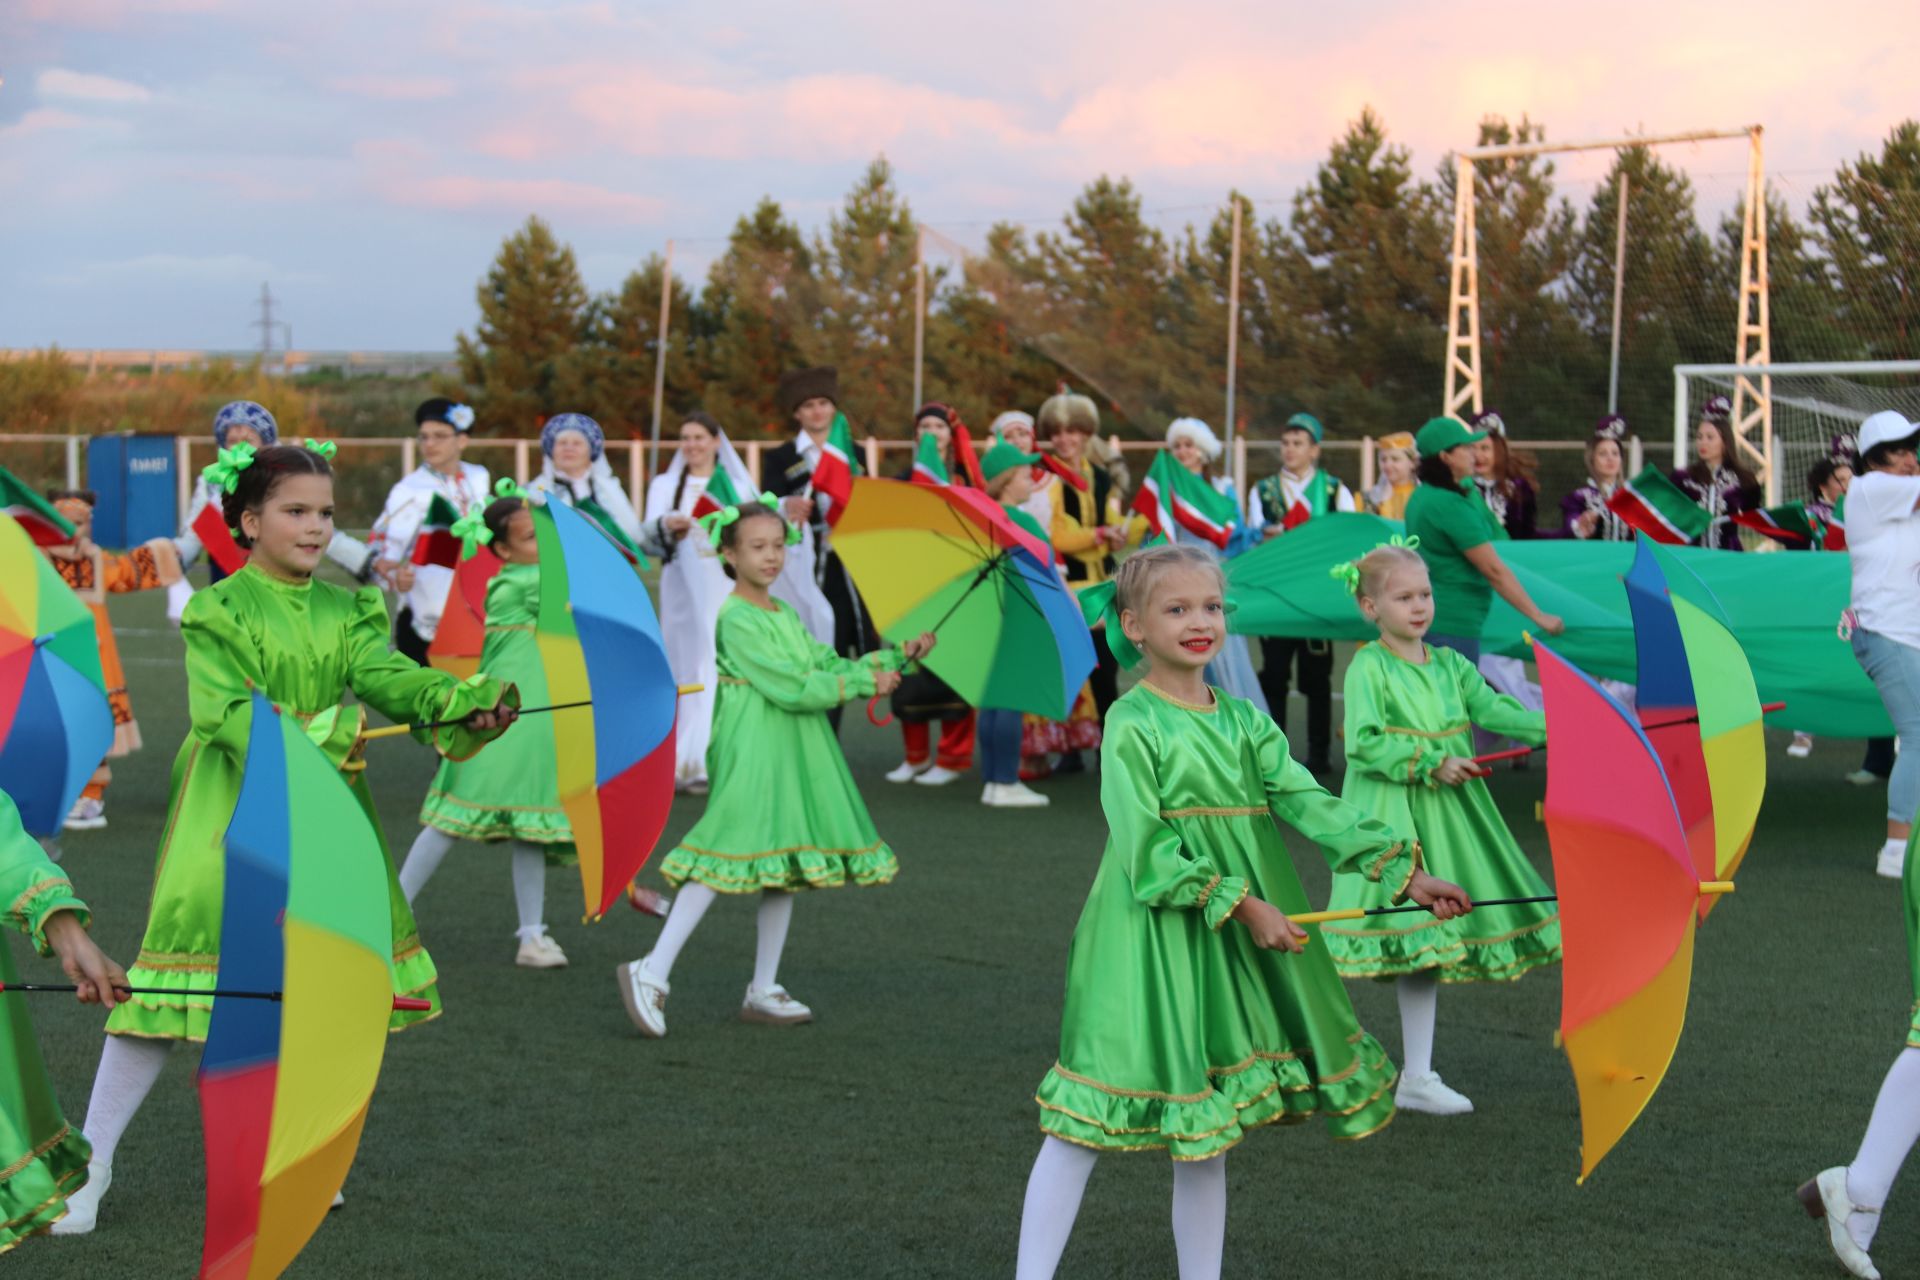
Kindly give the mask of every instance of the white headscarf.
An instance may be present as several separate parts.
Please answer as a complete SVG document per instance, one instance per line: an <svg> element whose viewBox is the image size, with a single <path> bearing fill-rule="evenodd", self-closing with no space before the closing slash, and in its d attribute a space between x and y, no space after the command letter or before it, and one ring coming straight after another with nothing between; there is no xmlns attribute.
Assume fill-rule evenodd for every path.
<svg viewBox="0 0 1920 1280"><path fill-rule="evenodd" d="M1206 423L1196 418L1178 418L1167 427L1166 440L1169 445L1181 438L1189 439L1198 447L1209 462L1217 461L1223 453L1223 444Z"/></svg>

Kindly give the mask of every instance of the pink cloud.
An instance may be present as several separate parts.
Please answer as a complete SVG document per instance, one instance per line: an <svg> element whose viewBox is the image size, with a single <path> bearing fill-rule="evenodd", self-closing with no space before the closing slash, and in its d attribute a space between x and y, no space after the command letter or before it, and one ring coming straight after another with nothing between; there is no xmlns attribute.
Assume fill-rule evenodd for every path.
<svg viewBox="0 0 1920 1280"><path fill-rule="evenodd" d="M405 75L381 76L364 75L329 79L325 83L330 90L358 97L384 101L429 101L452 97L457 90L454 81L448 78Z"/></svg>
<svg viewBox="0 0 1920 1280"><path fill-rule="evenodd" d="M34 84L40 97L104 103L144 102L152 97L151 91L139 84L107 76L58 68L49 68L39 73Z"/></svg>
<svg viewBox="0 0 1920 1280"><path fill-rule="evenodd" d="M54 131L87 127L94 122L88 118L56 108L36 108L26 112L13 124L0 129L0 139L22 138Z"/></svg>
<svg viewBox="0 0 1920 1280"><path fill-rule="evenodd" d="M455 175L391 180L383 184L387 197L397 203L453 210L484 210L515 213L566 214L624 221L656 222L664 212L665 203L657 198L616 191L586 183L553 179L500 179Z"/></svg>

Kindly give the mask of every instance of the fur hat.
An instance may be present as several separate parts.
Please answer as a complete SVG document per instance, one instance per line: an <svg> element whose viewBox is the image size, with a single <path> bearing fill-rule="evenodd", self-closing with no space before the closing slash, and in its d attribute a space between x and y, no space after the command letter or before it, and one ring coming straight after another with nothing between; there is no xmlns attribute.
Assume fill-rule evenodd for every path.
<svg viewBox="0 0 1920 1280"><path fill-rule="evenodd" d="M821 396L838 404L837 369L823 366L790 371L781 376L776 391L776 402L782 414L790 418L805 401Z"/></svg>
<svg viewBox="0 0 1920 1280"><path fill-rule="evenodd" d="M1198 447L1209 462L1218 460L1223 451L1222 443L1209 426L1199 419L1187 417L1174 420L1167 429L1166 440L1169 445L1182 438L1189 439Z"/></svg>

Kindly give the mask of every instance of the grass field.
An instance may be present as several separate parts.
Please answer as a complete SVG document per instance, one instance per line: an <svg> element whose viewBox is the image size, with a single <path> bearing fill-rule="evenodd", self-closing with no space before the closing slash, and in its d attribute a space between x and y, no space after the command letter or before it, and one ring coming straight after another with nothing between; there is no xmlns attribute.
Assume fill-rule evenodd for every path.
<svg viewBox="0 0 1920 1280"><path fill-rule="evenodd" d="M744 901L718 904L675 969L669 1040L637 1039L617 997L613 966L647 950L659 924L622 909L597 927L578 924L578 880L552 872L548 916L574 964L556 973L517 970L506 857L497 848L460 847L417 903L424 935L439 965L446 1017L393 1039L344 1210L327 1220L291 1274L305 1277L748 1276L1010 1276L1025 1180L1040 1139L1031 1093L1055 1055L1066 948L1104 838L1093 775L1046 784L1056 802L1038 815L983 810L972 782L938 790L884 784L899 743L854 713L842 733L848 756L903 870L894 887L809 894L799 904L781 977L819 1016L814 1025L777 1031L733 1019L752 962L752 912ZM1230 1157L1229 1276L1817 1276L1842 1274L1790 1195L1800 1178L1850 1157L1884 1070L1902 1042L1911 998L1897 887L1871 874L1883 798L1843 784L1859 744L1822 741L1810 761L1788 761L1774 743L1770 796L1736 896L1717 910L1698 947L1690 1024L1664 1089L1586 1188L1576 1188L1578 1127L1569 1073L1553 1043L1558 978L1443 992L1436 1066L1480 1108L1464 1119L1405 1116L1373 1140L1336 1145L1316 1126L1257 1132ZM197 1265L203 1204L193 1048L178 1050L117 1155L114 1186L93 1237L28 1242L0 1268L45 1279L189 1276ZM114 601L146 752L117 765L106 831L70 835L64 863L96 911L96 937L124 963L137 951L172 755L185 727L181 647L153 595ZM1060 1273L1072 1277L1172 1276L1166 1160L1134 1154L1102 1160ZM33 1008L69 1116L82 1117L99 1049L100 1014L48 996ZM376 743L371 775L390 842L404 852L434 761L417 745ZM1874 1253L1889 1276L1920 1266L1915 1197L1897 1190ZM1495 791L1528 852L1546 865L1544 831L1532 818L1543 772L1497 776ZM1351 989L1363 1022L1398 1049L1392 990L1364 983ZM1291 841L1312 897L1323 900L1328 875L1315 851ZM700 802L679 802L667 839L691 825ZM50 963L25 957L26 977L49 977Z"/></svg>

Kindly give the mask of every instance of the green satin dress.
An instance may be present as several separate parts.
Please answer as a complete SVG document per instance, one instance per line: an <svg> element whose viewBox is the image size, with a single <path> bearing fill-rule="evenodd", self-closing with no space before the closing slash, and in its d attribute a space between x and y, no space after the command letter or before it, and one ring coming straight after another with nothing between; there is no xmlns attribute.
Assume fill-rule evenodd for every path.
<svg viewBox="0 0 1920 1280"><path fill-rule="evenodd" d="M1403 895L1417 865L1417 852L1396 831L1324 791L1292 757L1280 728L1250 703L1214 691L1214 706L1187 705L1142 682L1120 698L1108 712L1101 758L1101 799L1110 835L1070 950L1059 1058L1036 1093L1042 1130L1070 1142L1107 1151L1166 1150L1176 1160L1206 1160L1234 1146L1250 1128L1323 1115L1336 1138L1366 1137L1392 1120L1395 1070L1383 1048L1361 1028L1316 926L1300 955L1260 949L1230 914L1249 892L1291 914L1312 909L1273 819L1280 818L1319 845L1341 880L1364 879L1387 899Z"/></svg>
<svg viewBox="0 0 1920 1280"><path fill-rule="evenodd" d="M83 1135L65 1121L35 1040L28 1014L28 994L0 995L0 1254L65 1216L65 1199L85 1184L91 1149ZM38 842L24 831L13 800L0 791L0 898L7 923L27 934L41 955L51 954L42 929L56 911L73 910L85 924L90 915L63 871L49 860ZM0 943L0 983L13 984L18 978L9 947Z"/></svg>
<svg viewBox="0 0 1920 1280"><path fill-rule="evenodd" d="M1472 725L1537 746L1545 741L1545 716L1492 689L1471 662L1451 649L1425 645L1426 663L1415 665L1377 642L1359 649L1345 676L1345 798L1368 813L1419 840L1424 866L1433 876L1461 885L1475 900L1535 896L1551 892L1509 832L1483 780L1475 777L1456 787L1435 783L1431 774L1447 756L1473 757ZM1324 933L1342 976L1387 978L1436 968L1445 982L1510 981L1561 958L1560 931L1555 903L1479 909L1447 922L1420 915L1393 915L1327 924ZM1329 907L1347 909L1387 905L1386 893L1351 878L1336 882Z"/></svg>
<svg viewBox="0 0 1920 1280"><path fill-rule="evenodd" d="M209 991L217 985L224 872L224 834L238 797L251 726L251 694L255 687L305 725L309 736L341 767L376 832L380 832L360 756L365 707L340 705L345 691L399 723L465 718L502 701L503 684L481 674L463 682L390 650L387 611L378 587L350 591L322 582L288 583L249 565L191 599L183 616L191 729L174 762L169 806L142 948L129 973L132 985L191 990L192 996L137 995L116 1007L105 1024L108 1033L204 1042L212 1007ZM431 1010L393 1014L394 1029L440 1014L435 965L423 946L387 853L396 994L426 997ZM453 759L468 756L493 737L454 726L414 735Z"/></svg>
<svg viewBox="0 0 1920 1280"><path fill-rule="evenodd" d="M487 842L517 840L542 848L550 866L575 862L572 828L558 794L555 735L591 712L583 709L526 717L483 753L469 760L447 759L442 763L422 805L420 822L463 840ZM517 687L524 705L545 706L550 700L535 633L539 602L540 569L534 564L505 564L492 579L486 595L486 634L479 666L492 676Z"/></svg>
<svg viewBox="0 0 1920 1280"><path fill-rule="evenodd" d="M692 880L725 894L888 883L899 869L893 853L877 834L825 712L848 701L873 695L876 671L900 669L902 653L895 648L850 661L812 638L790 605L777 601L773 611L760 608L735 594L723 601L715 628L718 684L713 734L706 761L712 792L705 813L662 863L661 874L674 887Z"/></svg>

